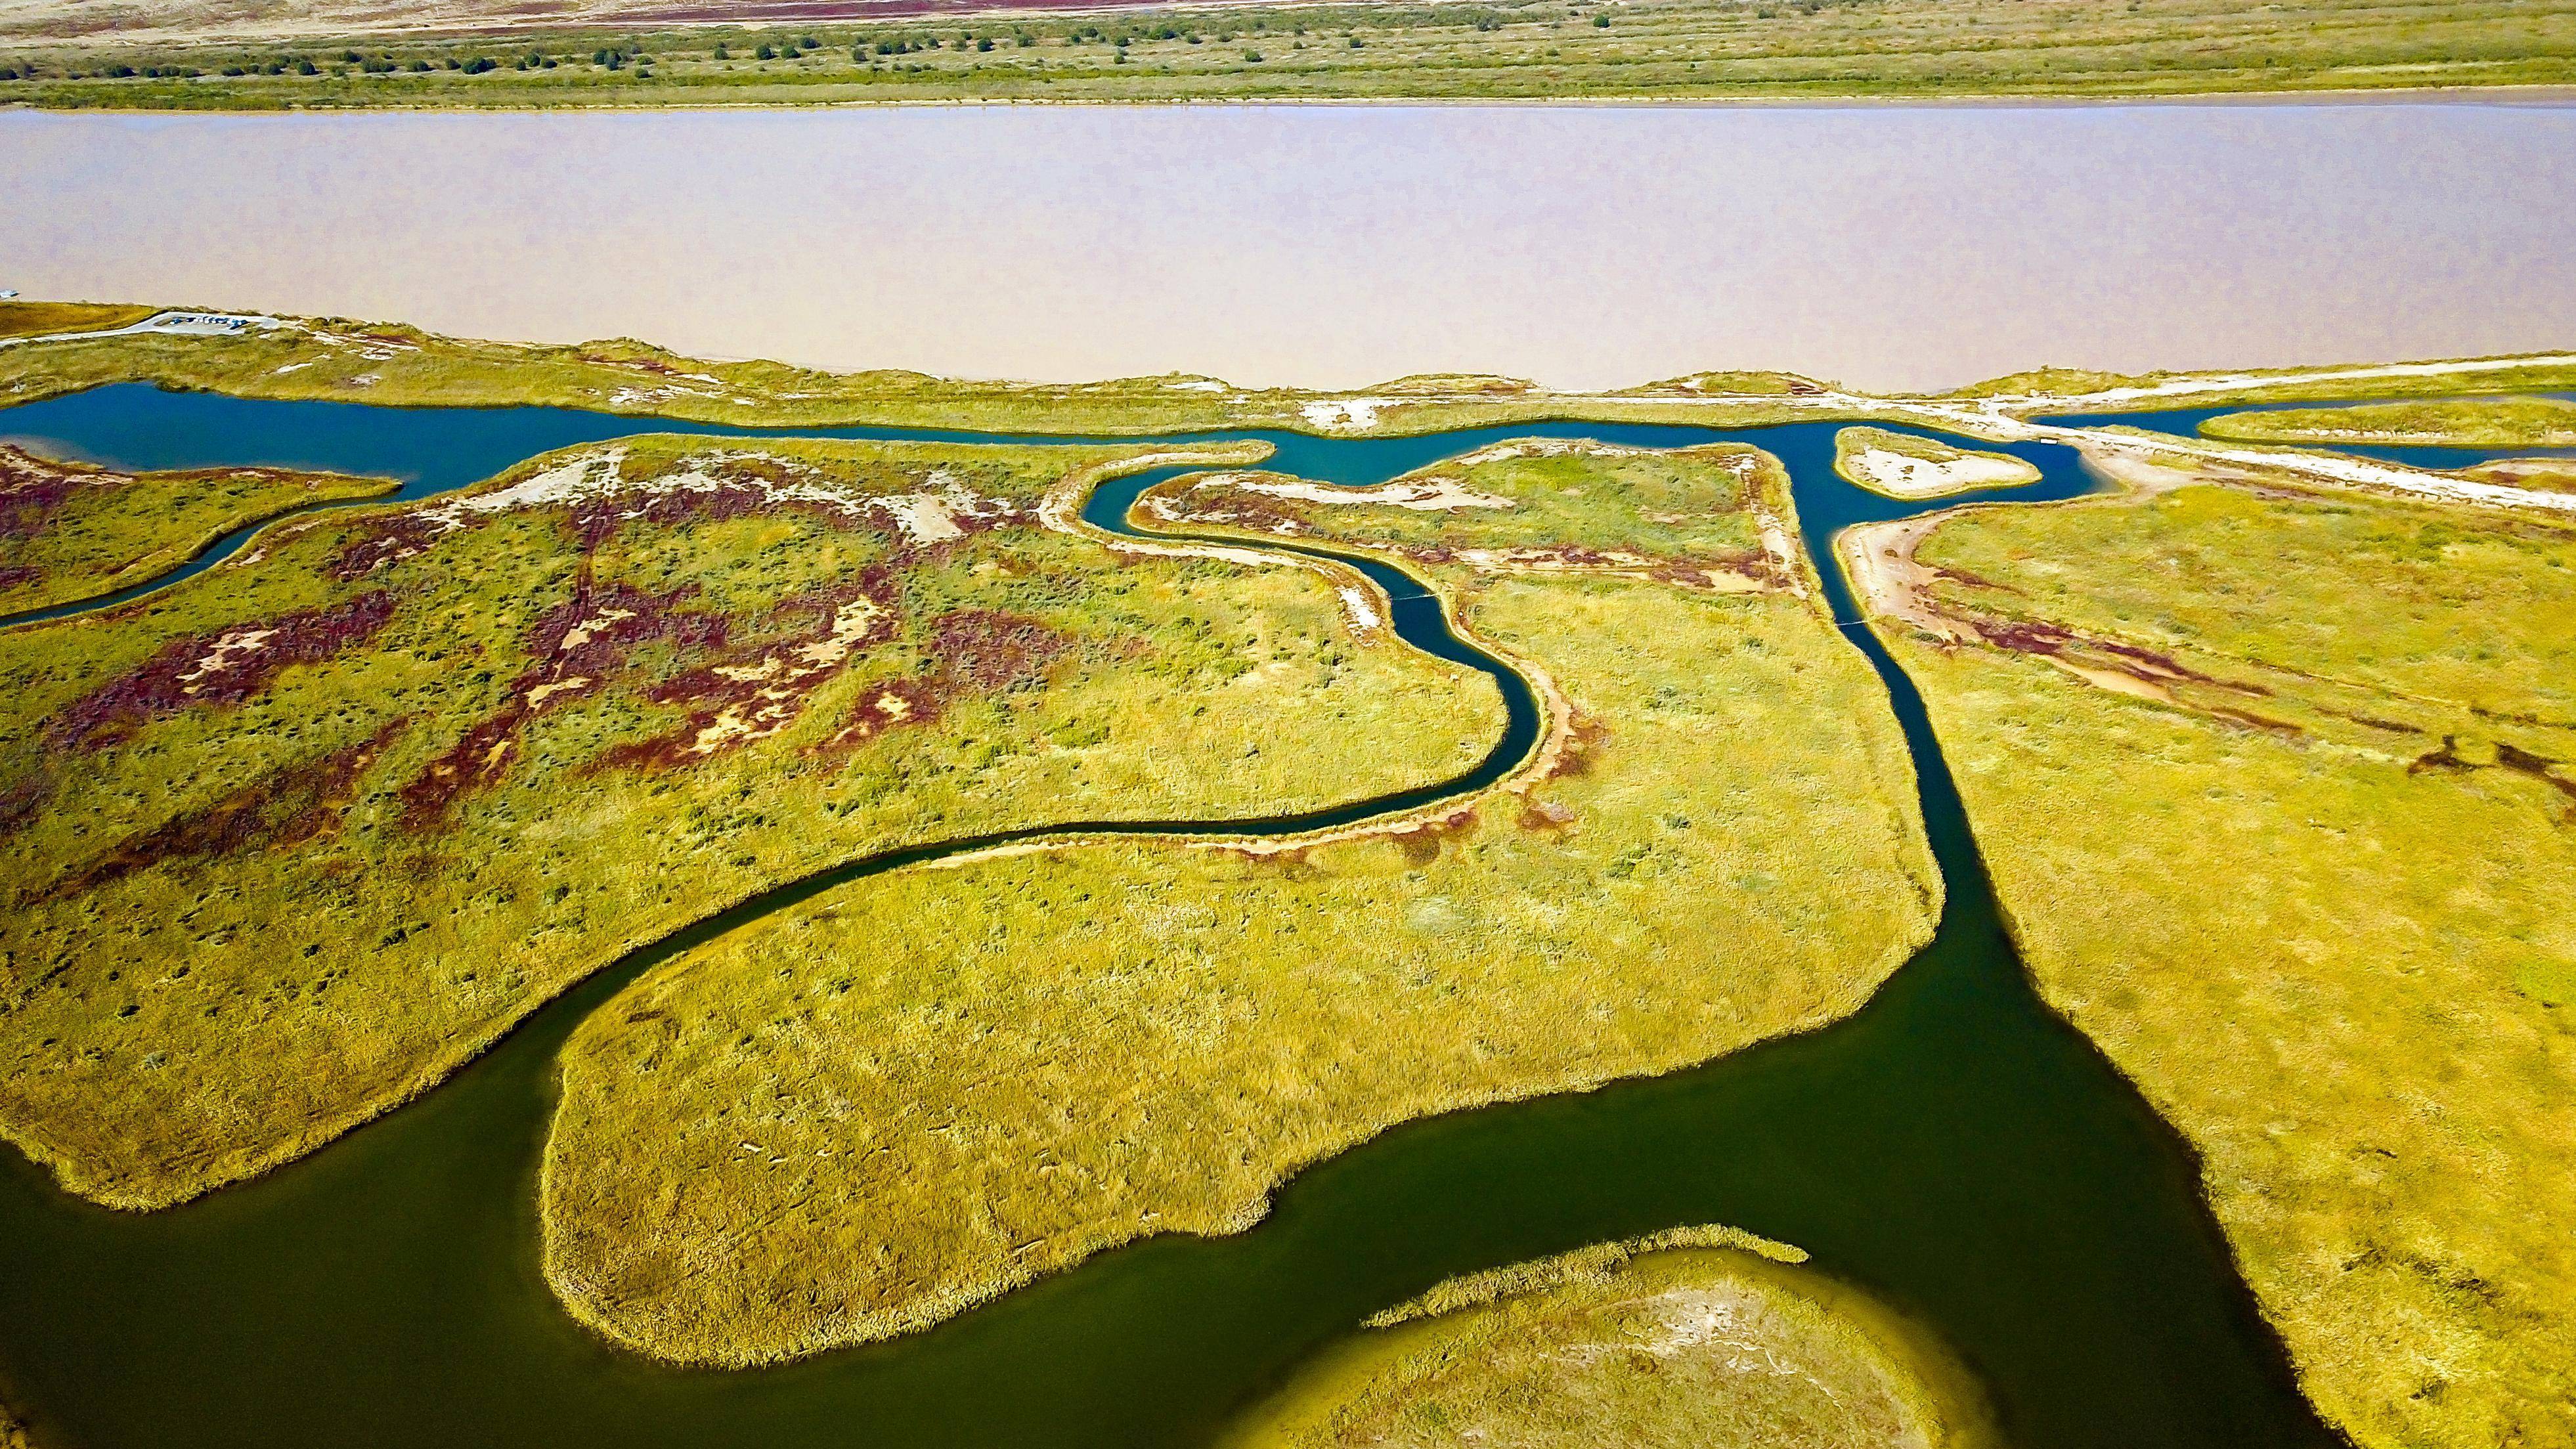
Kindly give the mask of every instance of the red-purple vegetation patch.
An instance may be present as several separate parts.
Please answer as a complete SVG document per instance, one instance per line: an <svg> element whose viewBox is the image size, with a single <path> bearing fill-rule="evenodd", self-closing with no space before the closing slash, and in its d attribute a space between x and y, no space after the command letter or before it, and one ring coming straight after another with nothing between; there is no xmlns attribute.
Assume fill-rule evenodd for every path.
<svg viewBox="0 0 2576 1449"><path fill-rule="evenodd" d="M943 678L934 675L921 675L875 684L864 691L842 728L817 747L827 752L852 748L892 729L933 723L943 716L954 691Z"/></svg>
<svg viewBox="0 0 2576 1449"><path fill-rule="evenodd" d="M58 747L92 749L127 739L147 721L197 705L235 706L261 693L275 676L292 665L318 663L373 637L393 617L396 602L390 592L372 591L323 608L296 611L266 622L236 624L218 633L173 640L138 667L65 708L52 722L48 736Z"/></svg>
<svg viewBox="0 0 2576 1449"><path fill-rule="evenodd" d="M42 576L42 571L31 565L0 565L0 590L14 589L36 581Z"/></svg>
<svg viewBox="0 0 2576 1449"><path fill-rule="evenodd" d="M931 623L924 646L933 660L952 680L978 691L998 691L1037 679L1074 646L1073 637L1033 619L994 610L970 609L949 612Z"/></svg>
<svg viewBox="0 0 2576 1449"><path fill-rule="evenodd" d="M1185 492L1172 500L1177 514L1188 522L1236 527L1255 532L1291 534L1307 531L1312 525L1311 511L1290 500L1240 489L1228 488L1216 492L1213 500Z"/></svg>
<svg viewBox="0 0 2576 1449"><path fill-rule="evenodd" d="M365 741L280 769L204 807L128 837L91 864L60 879L38 898L57 899L81 893L166 861L213 857L300 844L337 829L357 797L357 784L372 763L409 724L408 718L395 718Z"/></svg>
<svg viewBox="0 0 2576 1449"><path fill-rule="evenodd" d="M1080 642L1074 637L1031 618L994 610L966 609L942 615L927 627L923 646L933 665L930 670L910 678L875 684L864 691L841 729L818 747L827 751L851 748L895 728L926 724L941 718L955 699L966 694L1000 692L1038 679Z"/></svg>
<svg viewBox="0 0 2576 1449"><path fill-rule="evenodd" d="M402 789L406 823L417 829L442 824L458 798L494 786L508 773L524 723L558 701L597 692L626 671L632 649L647 641L667 638L687 650L722 648L730 628L724 616L675 608L695 592L694 585L659 595L618 583L598 584L585 569L571 598L540 614L528 642L536 662L510 684L511 696L496 713L478 722Z"/></svg>
<svg viewBox="0 0 2576 1449"><path fill-rule="evenodd" d="M41 534L52 516L79 489L124 480L102 472L50 464L13 448L0 447L0 540L25 540Z"/></svg>
<svg viewBox="0 0 2576 1449"><path fill-rule="evenodd" d="M1967 621L1987 643L2013 652L2047 656L2059 655L2080 642L2074 634L2058 626L2042 621L2010 621L1978 618Z"/></svg>
<svg viewBox="0 0 2576 1449"><path fill-rule="evenodd" d="M800 718L814 691L843 671L852 656L891 638L896 631L899 588L891 571L878 565L847 586L810 592L779 604L776 614L806 619L806 627L792 635L735 651L732 656L687 670L650 688L645 697L656 703L693 707L683 724L654 738L615 747L597 762L600 768L667 768L687 764L741 744L778 734Z"/></svg>
<svg viewBox="0 0 2576 1449"><path fill-rule="evenodd" d="M341 583L352 581L379 569L427 551L442 531L441 525L420 512L407 512L371 518L344 541L324 572Z"/></svg>

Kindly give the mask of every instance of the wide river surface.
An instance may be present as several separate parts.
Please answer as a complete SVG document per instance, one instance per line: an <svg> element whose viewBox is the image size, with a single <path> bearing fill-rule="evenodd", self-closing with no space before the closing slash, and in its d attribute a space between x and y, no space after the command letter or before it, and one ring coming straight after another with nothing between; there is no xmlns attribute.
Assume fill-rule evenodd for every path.
<svg viewBox="0 0 2576 1449"><path fill-rule="evenodd" d="M1920 1318L1983 1378L2020 1449L2331 1449L2229 1259L2183 1148L2096 1052L2037 1001L2005 932L1949 773L1915 690L1854 614L1828 539L1845 525L1939 507L1880 499L1833 475L1831 423L1724 432L1685 427L1545 424L1406 439L1334 440L1270 433L1278 469L1337 484L1366 484L1508 435L1588 436L1658 448L1732 438L1773 450L1790 468L1801 525L1846 636L1878 669L1911 751L1947 899L1935 940L1852 1019L1671 1076L1443 1117L1396 1130L1297 1177L1262 1224L1235 1237L1156 1239L1115 1251L921 1335L756 1372L675 1371L608 1348L566 1317L538 1272L535 1171L554 1095L554 1052L576 1024L653 962L783 905L933 853L859 859L750 901L604 968L425 1097L270 1175L155 1214L114 1213L66 1197L15 1152L0 1151L0 1393L62 1444L103 1446L686 1446L1117 1449L1203 1444L1230 1414L1336 1335L1445 1276L1682 1224L1728 1223L1810 1249L1816 1264ZM137 468L267 463L398 475L409 498L455 489L544 450L653 428L650 422L546 408L415 410L168 393L131 383L0 412L0 435ZM1516 760L1535 730L1526 687L1459 640L1406 575L1379 565L1406 640L1501 673L1514 723L1465 790ZM2063 499L2093 486L2065 447L2019 444L2045 480L1997 499ZM1105 486L1085 515L1117 528L1148 475Z"/></svg>
<svg viewBox="0 0 2576 1449"><path fill-rule="evenodd" d="M1423 370L1506 373L1565 387L1612 388L1714 368L1787 368L1869 389L1942 388L2045 363L2130 370L2398 360L2564 347L2576 321L2576 107L2533 102L1809 107L946 107L834 111L198 116L0 114L0 288L53 296L403 319L455 335L559 341L632 334L697 355L1071 381L1182 370L1246 383L1356 387Z"/></svg>

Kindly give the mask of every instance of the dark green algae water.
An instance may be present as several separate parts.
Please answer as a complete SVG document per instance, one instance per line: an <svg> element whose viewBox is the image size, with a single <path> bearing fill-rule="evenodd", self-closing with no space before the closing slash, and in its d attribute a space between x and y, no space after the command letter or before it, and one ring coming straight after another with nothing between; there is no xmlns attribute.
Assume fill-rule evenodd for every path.
<svg viewBox="0 0 2576 1449"><path fill-rule="evenodd" d="M422 1099L269 1176L157 1214L117 1214L66 1197L15 1152L0 1152L0 1391L46 1444L307 1446L1150 1446L1199 1444L1312 1350L1442 1277L1680 1224L1724 1222L1810 1249L1816 1263L1933 1326L1983 1378L2012 1441L2036 1449L2330 1445L2232 1266L2182 1145L2090 1047L2037 1002L2009 941L1917 692L1865 629L1843 628L1879 671L1912 751L1947 901L1936 939L1852 1019L1679 1074L1414 1123L1301 1174L1256 1229L1227 1239L1159 1238L1113 1252L922 1335L754 1372L674 1370L607 1348L562 1314L538 1272L535 1182L559 1045L581 1019L652 962L836 883L932 852L854 863L758 899L600 971ZM548 409L420 410L237 400L130 384L0 413L0 433L134 468L266 463L396 474L409 498L465 485L542 450L645 430L759 434ZM1831 471L1833 423L1741 431L1580 423L1359 441L1255 433L1280 449L1271 467L1340 484L1366 484L1503 437L1546 434L1664 447L1734 438L1770 449L1790 466L1803 525L1839 620L1856 616L1826 541L1844 525L1922 510L1844 485ZM1450 634L1419 587L1381 564L1405 638L1483 669L1496 666ZM2040 501L2090 487L2066 449L2025 445L2045 482L1988 496ZM1536 717L1525 690L1504 673L1515 723L1461 790L1506 771L1525 751ZM1087 512L1107 524L1164 473L1113 483ZM794 436L1068 441L848 428Z"/></svg>

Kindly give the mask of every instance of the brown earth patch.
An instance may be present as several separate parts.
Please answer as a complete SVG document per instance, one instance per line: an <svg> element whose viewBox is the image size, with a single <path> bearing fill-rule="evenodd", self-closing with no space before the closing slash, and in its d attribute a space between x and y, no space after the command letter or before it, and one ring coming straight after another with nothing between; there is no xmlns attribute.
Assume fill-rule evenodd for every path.
<svg viewBox="0 0 2576 1449"><path fill-rule="evenodd" d="M1385 838L1398 845L1409 864L1419 867L1436 862L1441 855L1444 839L1472 829L1478 821L1478 811L1470 805L1451 812L1447 815L1421 821L1385 832Z"/></svg>
<svg viewBox="0 0 2576 1449"><path fill-rule="evenodd" d="M1516 824L1525 831L1543 834L1553 834L1565 831L1578 820L1577 812L1565 805L1524 797Z"/></svg>
<svg viewBox="0 0 2576 1449"><path fill-rule="evenodd" d="M396 602L390 592L372 591L330 606L292 612L263 623L236 624L220 632L173 640L135 669L68 706L53 720L48 737L59 747L88 750L123 741L151 719L174 714L193 705L235 706L261 693L278 674L292 665L318 663L373 637L393 617Z"/></svg>
<svg viewBox="0 0 2576 1449"><path fill-rule="evenodd" d="M55 787L54 778L50 771L40 768L0 788L0 839L8 838L35 816L52 797Z"/></svg>

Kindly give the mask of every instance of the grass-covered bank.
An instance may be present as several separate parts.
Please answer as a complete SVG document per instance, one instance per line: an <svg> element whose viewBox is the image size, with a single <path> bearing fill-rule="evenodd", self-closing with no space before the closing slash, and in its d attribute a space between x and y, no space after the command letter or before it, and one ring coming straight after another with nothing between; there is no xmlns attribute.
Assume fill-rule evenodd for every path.
<svg viewBox="0 0 2576 1449"><path fill-rule="evenodd" d="M365 498L393 491L394 481L255 468L194 470L132 474L47 459L0 444L0 616L93 597L159 576L199 553L223 535L311 503Z"/></svg>
<svg viewBox="0 0 2576 1449"><path fill-rule="evenodd" d="M61 337L0 349L0 404L18 404L128 381L255 398L336 400L409 407L550 405L629 415L776 427L871 425L1055 434L1142 434L1218 428L1278 428L1335 434L1416 433L1581 415L1607 421L1687 420L1717 426L1756 425L1818 414L1826 389L1782 372L1725 372L1652 383L1617 394L1564 394L1518 378L1423 374L1348 392L1236 387L1217 379L1177 375L1072 383L942 378L898 369L835 372L764 361L710 362L622 338L556 346L453 338L404 325L337 318L262 317L220 334L150 331L111 337ZM51 305L0 302L0 327L24 308Z"/></svg>
<svg viewBox="0 0 2576 1449"><path fill-rule="evenodd" d="M1044 522L1040 502L1070 472L1259 456L1258 446L1188 451L772 442L746 447L663 435L533 459L478 490L394 508L335 511L269 530L241 557L116 610L10 631L0 665L9 722L0 756L0 877L8 1009L0 1015L0 1129L79 1192L128 1207L167 1204L296 1155L435 1082L535 1005L610 959L773 884L876 850L1058 820L1270 815L1445 779L1478 759L1501 723L1491 683L1352 623L1331 579L1208 559L1126 557Z"/></svg>
<svg viewBox="0 0 2576 1449"><path fill-rule="evenodd" d="M1801 1251L1724 1228L1684 1228L1444 1282L1413 1302L1374 1317L1365 1333L1328 1351L1226 1435L1223 1449L1325 1449L1497 1442L1534 1449L1683 1445L1703 1449L1988 1449L2002 1443L1972 1377L1923 1329L1810 1270Z"/></svg>
<svg viewBox="0 0 2576 1449"><path fill-rule="evenodd" d="M1854 550L1910 615L1879 607L1875 621L1923 692L2041 993L2105 1050L2203 1155L2208 1193L2260 1301L2324 1414L2363 1446L2576 1443L2576 1341L2563 1307L2576 1296L2576 1249L2560 1207L2576 1190L2576 937L2565 909L2576 871L2576 532L2543 520L2283 491L2189 484L2155 495L1964 513L1913 540L1883 532Z"/></svg>
<svg viewBox="0 0 2576 1449"><path fill-rule="evenodd" d="M1145 504L1153 525L1373 549L1435 578L1466 628L1531 666L1572 708L1533 769L1430 819L1243 849L1126 838L906 870L854 883L652 970L572 1037L543 1182L547 1274L576 1314L622 1344L687 1362L761 1362L913 1330L1114 1245L1157 1232L1225 1233L1250 1226L1283 1176L1410 1118L1669 1070L1849 1014L1929 936L1940 887L1915 816L1910 768L1876 675L1835 633L1797 554L1779 465L1740 446L1665 454L1509 444L1351 496L1256 474L1174 482ZM1244 495L1296 516L1248 524Z"/></svg>
<svg viewBox="0 0 2576 1449"><path fill-rule="evenodd" d="M2477 448L2576 447L2576 402L2554 396L2455 399L2318 408L2288 408L2216 416L2200 424L2202 435L2228 440L2319 445L2455 446Z"/></svg>
<svg viewBox="0 0 2576 1449"><path fill-rule="evenodd" d="M2561 0L2320 0L2252 8L2193 0L1650 0L1632 4L1513 0L1492 4L1219 6L728 25L721 5L685 28L609 5L540 20L501 7L448 9L426 34L415 12L364 3L271 12L257 19L166 0L121 11L120 35L82 11L0 11L0 104L190 109L615 106L982 100L1125 101L1299 99L1755 99L2165 95L2560 85L2576 82L2576 11Z"/></svg>

